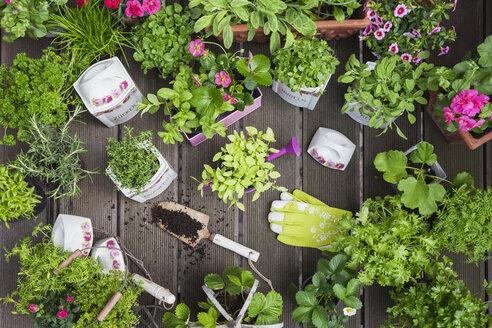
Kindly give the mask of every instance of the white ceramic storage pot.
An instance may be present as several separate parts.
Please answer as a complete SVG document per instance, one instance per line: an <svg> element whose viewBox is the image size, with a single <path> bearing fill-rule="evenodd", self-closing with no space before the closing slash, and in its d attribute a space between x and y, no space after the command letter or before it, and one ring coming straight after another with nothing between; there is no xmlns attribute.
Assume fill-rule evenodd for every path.
<svg viewBox="0 0 492 328"><path fill-rule="evenodd" d="M160 167L154 175L149 183L138 193L134 190L126 188L122 188L119 182L113 174L110 167L107 167L106 172L111 179L122 193L127 197L138 202L142 203L155 197L165 191L177 176L177 174L155 146L150 143L145 143L138 146L144 147L152 151L156 156L160 164Z"/></svg>
<svg viewBox="0 0 492 328"><path fill-rule="evenodd" d="M117 242L114 237L110 237L97 241L93 246L94 248L91 253L91 257L100 262L103 267L102 272L106 274L110 273L111 270L125 271L125 263L121 248Z"/></svg>
<svg viewBox="0 0 492 328"><path fill-rule="evenodd" d="M90 248L93 244L93 231L91 221L89 218L79 216L63 214L59 214L52 229L52 241L56 246L60 246L64 252L66 251L73 252L78 249L81 250ZM84 256L88 256L89 250L84 250L83 252Z"/></svg>
<svg viewBox="0 0 492 328"><path fill-rule="evenodd" d="M321 94L326 87L332 75L331 73L330 75L322 86L315 88L301 88L300 92L294 92L286 85L279 81L274 80L272 86L273 91L275 92L283 99L294 106L301 107L313 110L317 103L319 99Z"/></svg>
<svg viewBox="0 0 492 328"><path fill-rule="evenodd" d="M99 62L89 67L79 78L73 85L89 112L108 127L112 127L128 121L137 114L138 103L142 101L142 95L123 65L117 57L113 57Z"/></svg>
<svg viewBox="0 0 492 328"><path fill-rule="evenodd" d="M318 163L326 167L338 170L345 170L356 148L355 144L349 140L346 136L336 130L320 127L312 138L307 151Z"/></svg>

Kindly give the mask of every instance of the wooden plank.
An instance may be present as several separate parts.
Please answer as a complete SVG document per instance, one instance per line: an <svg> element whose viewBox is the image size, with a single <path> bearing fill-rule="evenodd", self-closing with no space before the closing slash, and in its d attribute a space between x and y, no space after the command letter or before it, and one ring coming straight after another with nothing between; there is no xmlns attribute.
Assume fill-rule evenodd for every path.
<svg viewBox="0 0 492 328"><path fill-rule="evenodd" d="M360 141L361 129L359 124L354 121L347 115L341 114L341 108L345 102L344 95L348 86L337 82L338 77L345 72L345 64L352 53L358 53L358 46L357 35L348 39L329 42L340 62L335 74L330 81L316 108L312 111L306 109L302 110L302 183L304 191L328 205L334 207L349 210L354 212L359 209L360 197L360 170L361 166L360 159ZM340 171L327 168L316 162L307 152L308 147L314 134L319 127L331 128L342 133L354 143L357 147L349 164L344 171ZM313 274L316 269L316 264L321 255L320 250L309 248L302 248L302 279L304 280ZM359 311L356 315L351 317L346 327L360 327L363 312Z"/></svg>
<svg viewBox="0 0 492 328"><path fill-rule="evenodd" d="M251 201L253 193L244 196L245 211L239 215L242 220L243 232L242 243L260 252L261 256L255 265L261 273L271 280L275 290L283 296L284 308L282 317L285 327L294 327L291 317L292 304L287 296L287 288L291 282L297 284L300 280L300 248L282 244L275 239L277 235L270 230L267 216L270 210L271 202L280 199L280 193L274 190L270 190L261 194L260 198L254 202ZM263 93L262 106L254 112L245 117L242 121L242 127L253 126L264 132L269 126L274 131L277 142L271 146L278 149L283 147L295 136L302 147L302 135L301 131L302 117L299 109L282 100L270 87L260 87ZM290 191L300 187L301 158L291 154L287 154L274 160L275 168L281 175L277 180L277 184L286 188ZM269 56L269 43L261 44L244 43L245 53L250 51L254 54L262 53ZM261 283L260 291L267 293L270 289L267 284L257 276ZM242 262L244 268L249 268L245 258Z"/></svg>

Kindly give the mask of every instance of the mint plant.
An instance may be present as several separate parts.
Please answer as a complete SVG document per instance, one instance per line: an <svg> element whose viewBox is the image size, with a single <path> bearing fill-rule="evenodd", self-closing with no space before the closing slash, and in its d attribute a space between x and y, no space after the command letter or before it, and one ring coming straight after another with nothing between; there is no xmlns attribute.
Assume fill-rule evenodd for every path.
<svg viewBox="0 0 492 328"><path fill-rule="evenodd" d="M354 272L345 267L347 258L344 254L337 254L329 260L322 258L318 260L316 273L312 276L311 283L307 284L303 290L298 291L294 283L289 286L290 294L295 295L295 301L296 307L292 313L292 318L294 322L306 323L311 327L321 328L328 327L333 327L342 328L344 324L348 322L348 316L353 315L362 307L362 303L357 296L359 289L359 282L354 278ZM337 313L335 309L337 305L338 301L343 301L347 306L344 310L344 315Z"/></svg>
<svg viewBox="0 0 492 328"><path fill-rule="evenodd" d="M301 93L301 88L315 88L322 87L331 74L334 74L336 68L339 62L335 56L333 51L325 40L314 38L310 39L306 38L300 38L295 40L291 46L280 49L274 53L273 61L276 66L274 72L275 79L280 81L289 87L292 91ZM321 91L317 94L319 95L324 91Z"/></svg>

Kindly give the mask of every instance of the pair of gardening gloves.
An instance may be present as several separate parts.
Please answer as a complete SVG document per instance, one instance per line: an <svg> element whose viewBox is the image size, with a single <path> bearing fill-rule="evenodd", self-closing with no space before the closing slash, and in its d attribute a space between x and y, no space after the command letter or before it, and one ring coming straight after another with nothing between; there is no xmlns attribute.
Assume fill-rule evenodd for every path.
<svg viewBox="0 0 492 328"><path fill-rule="evenodd" d="M317 199L299 190L294 190L293 194L286 192L282 192L280 196L281 200L276 200L272 202L271 211L268 216L271 230L278 234L277 239L281 242L288 245L324 249L328 249L335 236L339 231L338 223L344 214L351 213L348 211L330 207Z"/></svg>

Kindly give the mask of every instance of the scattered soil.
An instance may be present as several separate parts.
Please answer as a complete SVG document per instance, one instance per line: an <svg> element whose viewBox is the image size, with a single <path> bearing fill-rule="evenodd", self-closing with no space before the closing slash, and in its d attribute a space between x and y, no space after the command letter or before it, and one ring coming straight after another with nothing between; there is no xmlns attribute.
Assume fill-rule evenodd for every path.
<svg viewBox="0 0 492 328"><path fill-rule="evenodd" d="M429 165L425 164L424 165L423 169L425 174L436 176L436 173ZM410 161L409 166L411 167L418 168L422 167L420 163L411 163ZM426 177L424 181L428 184L433 182L435 180L429 177ZM411 174L415 176L412 171L412 173Z"/></svg>
<svg viewBox="0 0 492 328"><path fill-rule="evenodd" d="M173 211L165 209L157 205L152 208L152 216L153 222L159 222L169 231L180 237L183 237L187 239L191 242L195 242L198 237L198 231L203 229L203 224L195 220L187 214L181 211Z"/></svg>

